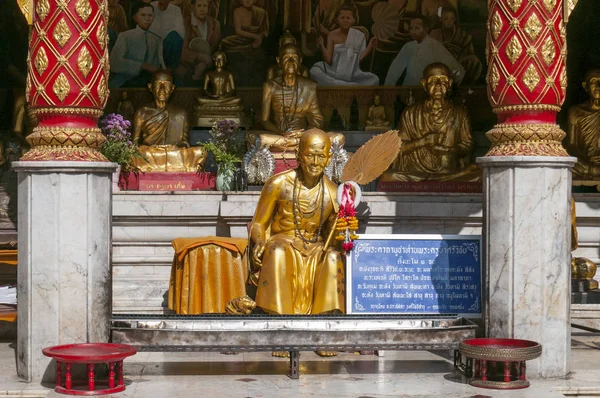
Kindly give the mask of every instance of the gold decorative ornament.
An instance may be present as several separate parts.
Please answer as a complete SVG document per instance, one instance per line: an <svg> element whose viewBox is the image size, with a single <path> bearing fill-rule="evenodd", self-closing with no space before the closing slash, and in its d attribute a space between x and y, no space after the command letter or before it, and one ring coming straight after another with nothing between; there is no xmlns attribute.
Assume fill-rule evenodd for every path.
<svg viewBox="0 0 600 398"><path fill-rule="evenodd" d="M506 47L505 52L506 56L513 65L519 59L522 53L522 46L519 41L515 34L513 36Z"/></svg>
<svg viewBox="0 0 600 398"><path fill-rule="evenodd" d="M543 27L539 18L536 13L532 13L524 26L524 30L531 40L535 40L540 33Z"/></svg>
<svg viewBox="0 0 600 398"><path fill-rule="evenodd" d="M71 32L69 28L63 17L56 25L53 32L53 37L62 48L67 43L71 36Z"/></svg>
<svg viewBox="0 0 600 398"><path fill-rule="evenodd" d="M496 40L497 40L500 34L503 25L501 17L498 12L499 11L496 11L492 19L491 30L492 37Z"/></svg>
<svg viewBox="0 0 600 398"><path fill-rule="evenodd" d="M26 102L29 102L30 100L31 83L31 79L29 74L28 73L26 79L25 94Z"/></svg>
<svg viewBox="0 0 600 398"><path fill-rule="evenodd" d="M56 79L53 85L53 91L62 103L66 97L70 91L70 86L68 80L64 74L65 73L61 73Z"/></svg>
<svg viewBox="0 0 600 398"><path fill-rule="evenodd" d="M89 36L89 32L87 30L83 30L80 34L80 37L84 39L87 39Z"/></svg>
<svg viewBox="0 0 600 398"><path fill-rule="evenodd" d="M538 84L540 80L540 77L536 69L533 65L534 64L530 64L523 76L522 81L529 90L531 93L535 89Z"/></svg>
<svg viewBox="0 0 600 398"><path fill-rule="evenodd" d="M521 6L522 4L522 0L507 0L506 2L510 8L513 12L514 13L516 13Z"/></svg>
<svg viewBox="0 0 600 398"><path fill-rule="evenodd" d="M567 77L566 68L563 68L560 75L560 84L563 91L564 92L566 92L567 86ZM560 111L560 108L559 109Z"/></svg>
<svg viewBox="0 0 600 398"><path fill-rule="evenodd" d="M106 139L99 128L74 128L57 126L59 127L35 127L30 135L26 139L29 144L33 146L71 146L75 147L79 146L98 149L103 145Z"/></svg>
<svg viewBox="0 0 600 398"><path fill-rule="evenodd" d="M61 55L57 58L57 62L61 65L59 66L63 67L68 63L68 59L65 56Z"/></svg>
<svg viewBox="0 0 600 398"><path fill-rule="evenodd" d="M542 0L542 2L544 6L548 12L552 12L556 6L557 0ZM568 1L570 0L565 0Z"/></svg>
<svg viewBox="0 0 600 398"><path fill-rule="evenodd" d="M566 135L557 124L533 124L498 124L490 131L486 135L491 142L491 146L486 156L569 156L561 143Z"/></svg>
<svg viewBox="0 0 600 398"><path fill-rule="evenodd" d="M491 71L490 78L490 82L492 86L493 91L495 91L497 88L499 83L500 77L498 70L496 66L497 65L493 65Z"/></svg>
<svg viewBox="0 0 600 398"><path fill-rule="evenodd" d="M579 0L565 0L564 3L564 20L565 24L567 22L569 18L571 13L577 4Z"/></svg>
<svg viewBox="0 0 600 398"><path fill-rule="evenodd" d="M40 20L43 22L49 13L50 9L49 2L48 0L37 0L36 8L36 12Z"/></svg>
<svg viewBox="0 0 600 398"><path fill-rule="evenodd" d="M30 111L34 116L39 117L51 115L55 114L72 115L80 115L97 118L103 116L103 110L92 108L83 108L61 107L44 107L42 108L32 108ZM44 91L44 86L38 86L37 91Z"/></svg>
<svg viewBox="0 0 600 398"><path fill-rule="evenodd" d="M36 146L25 153L20 159L22 161L47 161L51 160L56 161L84 161L107 162L107 159L96 149L78 146L77 147L59 146Z"/></svg>
<svg viewBox="0 0 600 398"><path fill-rule="evenodd" d="M507 80L507 84L510 86L514 85L516 82L516 77L512 75L510 75L505 79Z"/></svg>
<svg viewBox="0 0 600 398"><path fill-rule="evenodd" d="M90 72L93 66L93 61L91 55L89 51L85 45L83 45L82 49L79 54L77 59L77 63L79 71L83 74L84 78L86 78Z"/></svg>
<svg viewBox="0 0 600 398"><path fill-rule="evenodd" d="M40 46L34 60L34 66L39 75L41 76L45 71L48 67L48 60L46 52L44 48Z"/></svg>
<svg viewBox="0 0 600 398"><path fill-rule="evenodd" d="M515 18L511 19L509 24L513 29L518 28L520 24L519 19Z"/></svg>
<svg viewBox="0 0 600 398"><path fill-rule="evenodd" d="M96 32L96 36L100 45L103 51L106 47L107 43L107 35L106 31L105 24L100 24Z"/></svg>
<svg viewBox="0 0 600 398"><path fill-rule="evenodd" d="M56 3L57 3L57 7L62 11L63 11L68 8L68 4L66 0L57 0Z"/></svg>
<svg viewBox="0 0 600 398"><path fill-rule="evenodd" d="M529 57L533 58L534 57L537 55L537 49L535 47L531 46L532 47L527 48L526 53Z"/></svg>
<svg viewBox="0 0 600 398"><path fill-rule="evenodd" d="M108 90L105 77L103 76L102 75L98 84L97 91L100 98L102 104L105 104L105 100L107 99L108 95Z"/></svg>
<svg viewBox="0 0 600 398"><path fill-rule="evenodd" d="M541 54L542 52L542 57L546 65L549 66L552 64L556 55L556 49L553 41L551 37L548 37L544 43L542 47Z"/></svg>
<svg viewBox="0 0 600 398"><path fill-rule="evenodd" d="M92 12L91 6L89 0L78 0L75 6L75 10L77 14L83 21L85 23L90 16Z"/></svg>
<svg viewBox="0 0 600 398"><path fill-rule="evenodd" d="M524 112L539 111L551 111L558 112L561 110L561 106L547 104L525 104L521 105L510 105L498 106L493 109L494 113Z"/></svg>
<svg viewBox="0 0 600 398"><path fill-rule="evenodd" d="M32 22L33 12L33 0L17 0L17 2L20 8L22 13L25 17L27 19L28 25L32 25L33 21Z"/></svg>

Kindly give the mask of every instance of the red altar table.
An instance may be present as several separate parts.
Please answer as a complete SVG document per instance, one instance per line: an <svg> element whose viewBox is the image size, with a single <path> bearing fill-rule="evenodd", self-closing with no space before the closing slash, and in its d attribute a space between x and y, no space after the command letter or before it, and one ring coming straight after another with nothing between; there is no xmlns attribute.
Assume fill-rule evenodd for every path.
<svg viewBox="0 0 600 398"><path fill-rule="evenodd" d="M123 344L101 343L85 343L83 344L72 344L49 347L42 349L43 355L56 359L56 382L55 391L62 394L86 396L109 394L119 392L125 390L123 375L123 361L126 357L134 355L138 351L134 347ZM79 389L75 389L74 386L84 384L86 383L77 382L73 383L71 375L71 364L87 364L87 384L88 390ZM109 372L108 377L108 388L96 390L96 383L94 369L94 365L100 363L107 363ZM63 372L62 367L63 362L65 364L64 368L65 380L63 388L62 376ZM115 373L115 366L119 369Z"/></svg>

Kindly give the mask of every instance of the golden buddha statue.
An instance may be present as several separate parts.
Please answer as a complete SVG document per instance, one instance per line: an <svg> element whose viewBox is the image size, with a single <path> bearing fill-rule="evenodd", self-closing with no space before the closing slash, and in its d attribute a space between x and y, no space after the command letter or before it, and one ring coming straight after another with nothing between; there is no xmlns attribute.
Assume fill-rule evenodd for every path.
<svg viewBox="0 0 600 398"><path fill-rule="evenodd" d="M589 96L589 100L584 103L572 106L568 111L567 148L572 155L577 157L578 161L573 170L574 178L590 180L596 180L600 178L600 147L598 143L600 139L600 69L587 71L582 85Z"/></svg>
<svg viewBox="0 0 600 398"><path fill-rule="evenodd" d="M203 96L197 98L196 113L196 125L210 127L216 121L224 119L230 119L235 121L240 125L246 125L244 109L241 99L236 96L234 79L232 73L225 69L227 62L226 54L221 50L214 52L213 60L216 69L206 73L204 81L204 91Z"/></svg>
<svg viewBox="0 0 600 398"><path fill-rule="evenodd" d="M373 99L373 104L369 107L367 119L365 129L367 131L387 131L390 127L390 123L387 119L385 108L381 103L380 95L376 94Z"/></svg>
<svg viewBox="0 0 600 398"><path fill-rule="evenodd" d="M480 179L480 169L470 161L473 147L470 124L467 112L464 107L452 103L447 97L452 84L451 72L444 63L432 63L425 68L421 83L427 94L427 99L408 106L401 116L399 127L399 133L402 140L402 145L398 157L389 170L383 174L380 181L475 181Z"/></svg>
<svg viewBox="0 0 600 398"><path fill-rule="evenodd" d="M286 30L279 39L279 47L280 49L283 45L290 44L295 46L297 44L296 39L290 32L289 30ZM266 80L271 80L275 78L283 75L283 71L279 65L276 64L269 67L267 71L267 75ZM311 78L310 77L309 69L304 66L305 65L300 64L297 72L298 74L307 78Z"/></svg>
<svg viewBox="0 0 600 398"><path fill-rule="evenodd" d="M154 96L154 102L141 107L136 110L134 117L133 141L139 145L139 150L146 159L136 159L134 166L145 172L193 172L203 169L206 159L206 151L201 147L190 147L189 139L188 116L184 110L168 103L169 98L175 88L172 75L167 71L161 70L154 73L152 80L147 86Z"/></svg>
<svg viewBox="0 0 600 398"><path fill-rule="evenodd" d="M297 74L302 59L298 48L291 44L285 44L280 48L277 60L279 66L282 70L283 74L265 82L263 86L262 119L263 126L269 133L258 133L262 144L267 146L276 156L287 151L295 151L298 147L299 140L304 130L312 128L322 128L324 124L324 119L319 106L317 94L317 83L312 80ZM331 139L337 138L341 146L345 143L345 137L340 133L328 133ZM253 144L257 137L254 133L247 136L248 144Z"/></svg>

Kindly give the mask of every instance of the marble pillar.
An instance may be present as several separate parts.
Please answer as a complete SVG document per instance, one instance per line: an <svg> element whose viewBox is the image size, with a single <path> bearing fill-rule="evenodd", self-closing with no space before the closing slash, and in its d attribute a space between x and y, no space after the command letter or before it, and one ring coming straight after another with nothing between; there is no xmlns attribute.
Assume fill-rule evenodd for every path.
<svg viewBox="0 0 600 398"><path fill-rule="evenodd" d="M49 358L42 355L42 348L61 344L109 341L111 309L111 270L110 266L111 248L111 177L116 168L116 164L104 162L45 161L22 161L13 163L13 169L18 172L18 301L17 371L20 377L29 382L49 381L54 379L54 366Z"/></svg>
<svg viewBox="0 0 600 398"><path fill-rule="evenodd" d="M570 206L571 168L577 159L564 157L516 157L488 157L477 159L484 172L484 222L483 231L487 299L486 330L487 337L524 339L540 342L543 347L542 357L528 363L528 377L562 377L570 372Z"/></svg>

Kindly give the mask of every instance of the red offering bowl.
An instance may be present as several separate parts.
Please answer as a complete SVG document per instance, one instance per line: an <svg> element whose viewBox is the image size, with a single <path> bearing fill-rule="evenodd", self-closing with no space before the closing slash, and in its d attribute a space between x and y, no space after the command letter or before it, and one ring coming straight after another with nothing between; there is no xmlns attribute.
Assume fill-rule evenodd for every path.
<svg viewBox="0 0 600 398"><path fill-rule="evenodd" d="M127 357L136 354L136 348L123 344L101 343L86 343L84 344L73 344L49 347L42 350L43 354L56 360L56 382L55 391L59 393L73 395L85 395L83 396L110 394L125 390L123 375L123 360ZM71 372L71 365L75 363L78 364L86 364L87 368L87 383L82 384L87 385L87 390L74 388L83 383L73 382ZM94 365L100 363L108 363L109 377L107 384L107 388L96 390L96 383L94 371ZM63 381L63 362L64 364L64 384Z"/></svg>
<svg viewBox="0 0 600 398"><path fill-rule="evenodd" d="M462 341L459 346L459 355L466 357L467 361L465 372L467 376L474 376L469 384L479 387L497 389L516 389L525 388L530 385L526 378L526 361L537 358L541 355L542 349L541 345L534 341L514 339L476 338ZM460 356L454 363L461 362Z"/></svg>

